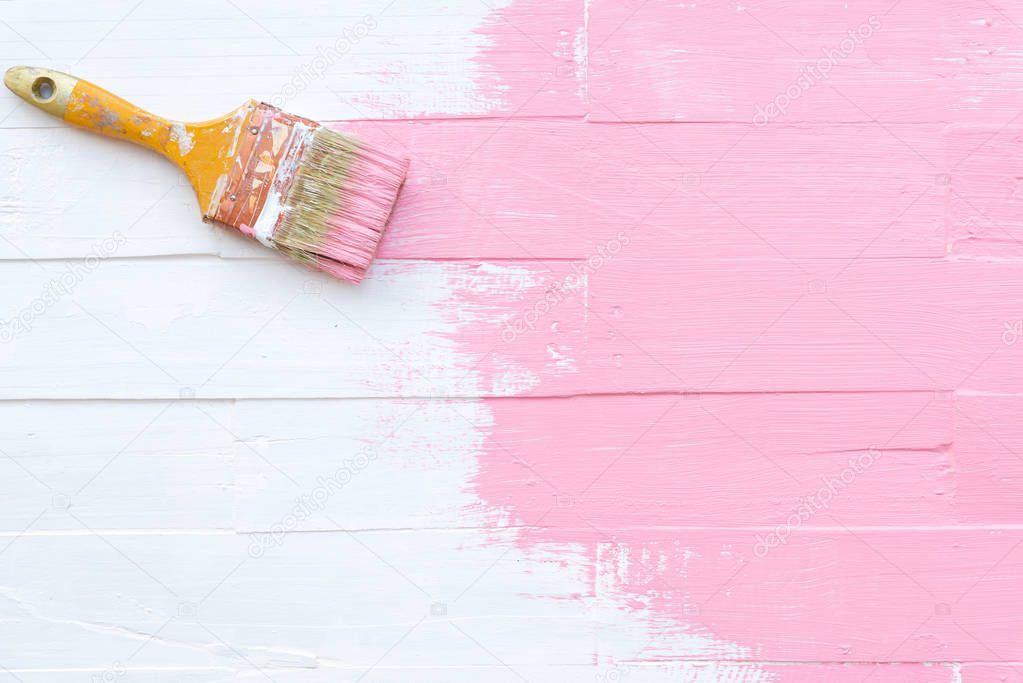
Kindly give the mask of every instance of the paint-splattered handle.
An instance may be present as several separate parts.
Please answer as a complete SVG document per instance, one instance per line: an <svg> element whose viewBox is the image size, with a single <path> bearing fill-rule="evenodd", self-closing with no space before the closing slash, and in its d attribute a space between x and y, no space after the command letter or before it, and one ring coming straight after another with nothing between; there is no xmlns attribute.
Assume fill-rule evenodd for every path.
<svg viewBox="0 0 1023 683"><path fill-rule="evenodd" d="M145 146L173 159L181 157L185 147L191 145L191 137L183 124L167 120L149 113L121 98L85 80L54 70L36 67L16 66L6 72L4 82L10 90L29 103L69 123L95 131L106 136L130 141Z"/></svg>

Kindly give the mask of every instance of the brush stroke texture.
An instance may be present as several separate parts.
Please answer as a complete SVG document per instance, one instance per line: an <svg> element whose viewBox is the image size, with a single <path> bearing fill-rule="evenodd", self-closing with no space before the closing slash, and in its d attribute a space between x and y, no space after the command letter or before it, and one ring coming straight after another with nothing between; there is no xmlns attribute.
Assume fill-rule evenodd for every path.
<svg viewBox="0 0 1023 683"><path fill-rule="evenodd" d="M403 149L414 159L403 202L364 288L341 288L198 222L192 194L170 168L138 151L72 131L0 94L0 122L0 320L25 315L30 327L0 347L0 474L7 485L0 520L0 679L66 682L126 670L126 681L517 681L738 683L840 681L983 683L1018 680L1023 460L1018 162L1023 11L1014 2L858 0L842 3L591 0L472 0L278 4L270 0L76 3L11 1L0 7L0 49L10 60L78 71L163 114L201 120L255 96ZM756 117L862 25L871 33L767 122ZM324 51L362 27L368 30L336 56ZM53 301L51 283L69 271L75 276Z"/></svg>
<svg viewBox="0 0 1023 683"><path fill-rule="evenodd" d="M651 0L647 2L592 0L588 28L591 119L607 121L750 121L779 97L789 102L780 118L792 122L964 122L1003 125L1019 113L1023 67L1017 47L1023 12L1017 3L980 0L952 0L939 5L923 0L871 0L805 5L784 0L757 0L741 2Z"/></svg>

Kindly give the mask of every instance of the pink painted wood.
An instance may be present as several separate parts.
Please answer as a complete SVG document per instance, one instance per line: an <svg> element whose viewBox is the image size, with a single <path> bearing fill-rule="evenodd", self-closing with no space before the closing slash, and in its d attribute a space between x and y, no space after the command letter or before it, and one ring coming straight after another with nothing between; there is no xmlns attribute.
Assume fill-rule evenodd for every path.
<svg viewBox="0 0 1023 683"><path fill-rule="evenodd" d="M386 257L533 259L550 269L545 293L497 328L465 330L457 339L477 367L495 377L510 363L532 372L513 398L487 399L494 420L471 488L510 523L522 525L522 548L585 555L592 564L593 592L648 621L655 635L632 659L779 661L764 680L1020 681L1020 577L1023 573L1023 430L1020 426L1023 338L1020 163L1023 139L1015 123L1023 106L1023 7L1018 3L855 0L850 2L565 0L543 4L568 35L586 4L582 94L568 91L558 79L564 54L547 55L550 27L534 2L516 2L495 14L487 68L516 95L498 121L361 123L362 134L402 143L414 157L406 198L382 251ZM540 85L533 100L515 75L550 59L555 90ZM467 307L501 295L488 290L466 298Z"/></svg>

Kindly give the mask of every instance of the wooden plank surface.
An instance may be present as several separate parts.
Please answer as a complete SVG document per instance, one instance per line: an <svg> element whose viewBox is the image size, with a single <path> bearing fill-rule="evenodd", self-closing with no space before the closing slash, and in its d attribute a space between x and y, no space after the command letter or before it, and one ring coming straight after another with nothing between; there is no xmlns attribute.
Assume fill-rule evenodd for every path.
<svg viewBox="0 0 1023 683"><path fill-rule="evenodd" d="M817 3L636 0L357 0L353 2L13 0L0 4L0 56L83 75L162 115L204 120L252 96L402 150L413 159L408 184L367 283L352 289L282 261L265 248L200 222L192 190L160 159L71 129L0 93L0 447L0 680L279 681L861 682L983 683L1021 680L1019 587L1023 542L1019 487L1023 477L1019 151L1023 5L983 0Z"/></svg>
<svg viewBox="0 0 1023 683"><path fill-rule="evenodd" d="M690 2L594 0L589 16L590 118L609 121L742 121L764 125L780 122L970 122L1003 125L1019 112L1023 66L1016 51L1023 9L1015 2L990 3L985 0L954 0L937 5L921 0L867 0L806 6L786 0L760 0L738 4L707 1ZM682 30L688 40L678 41Z"/></svg>
<svg viewBox="0 0 1023 683"><path fill-rule="evenodd" d="M632 241L630 250L676 258L748 259L831 258L941 257L945 252L946 174L968 148L946 158L946 139L941 126L892 126L895 137L880 135L872 125L788 127L768 131L747 125L699 126L651 125L642 128L514 119L473 122L349 122L336 125L402 150L413 157L409 180L381 254L395 258L586 258L624 231ZM115 230L128 238L113 255L121 257L160 254L262 255L262 250L219 229L201 224L192 194L175 169L127 146L111 149L108 142L79 131L59 128L0 132L0 164L14 182L0 211L0 258L85 257ZM49 190L25 194L27 178L49 180ZM986 204L976 190L957 190L966 200ZM111 220L103 224L89 219L101 206ZM779 196L787 196L800 210L776 202ZM964 164L982 163L980 151Z"/></svg>

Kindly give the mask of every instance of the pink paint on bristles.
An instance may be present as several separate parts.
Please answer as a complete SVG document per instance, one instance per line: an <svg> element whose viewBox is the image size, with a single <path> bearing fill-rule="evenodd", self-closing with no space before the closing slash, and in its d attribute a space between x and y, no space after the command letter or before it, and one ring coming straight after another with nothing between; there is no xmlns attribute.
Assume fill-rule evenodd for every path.
<svg viewBox="0 0 1023 683"><path fill-rule="evenodd" d="M337 191L335 212L325 217L325 231L319 244L315 249L318 255L316 267L338 278L359 282L364 276L375 255L404 180L409 163L407 159L398 157L379 147L360 142L352 160L349 172Z"/></svg>
<svg viewBox="0 0 1023 683"><path fill-rule="evenodd" d="M287 113L266 104L259 104L249 119L248 134L240 145L238 166L220 196L220 207L211 214L216 222L237 228L243 233L308 266L355 284L362 280L373 259L405 179L409 160L386 149Z"/></svg>

